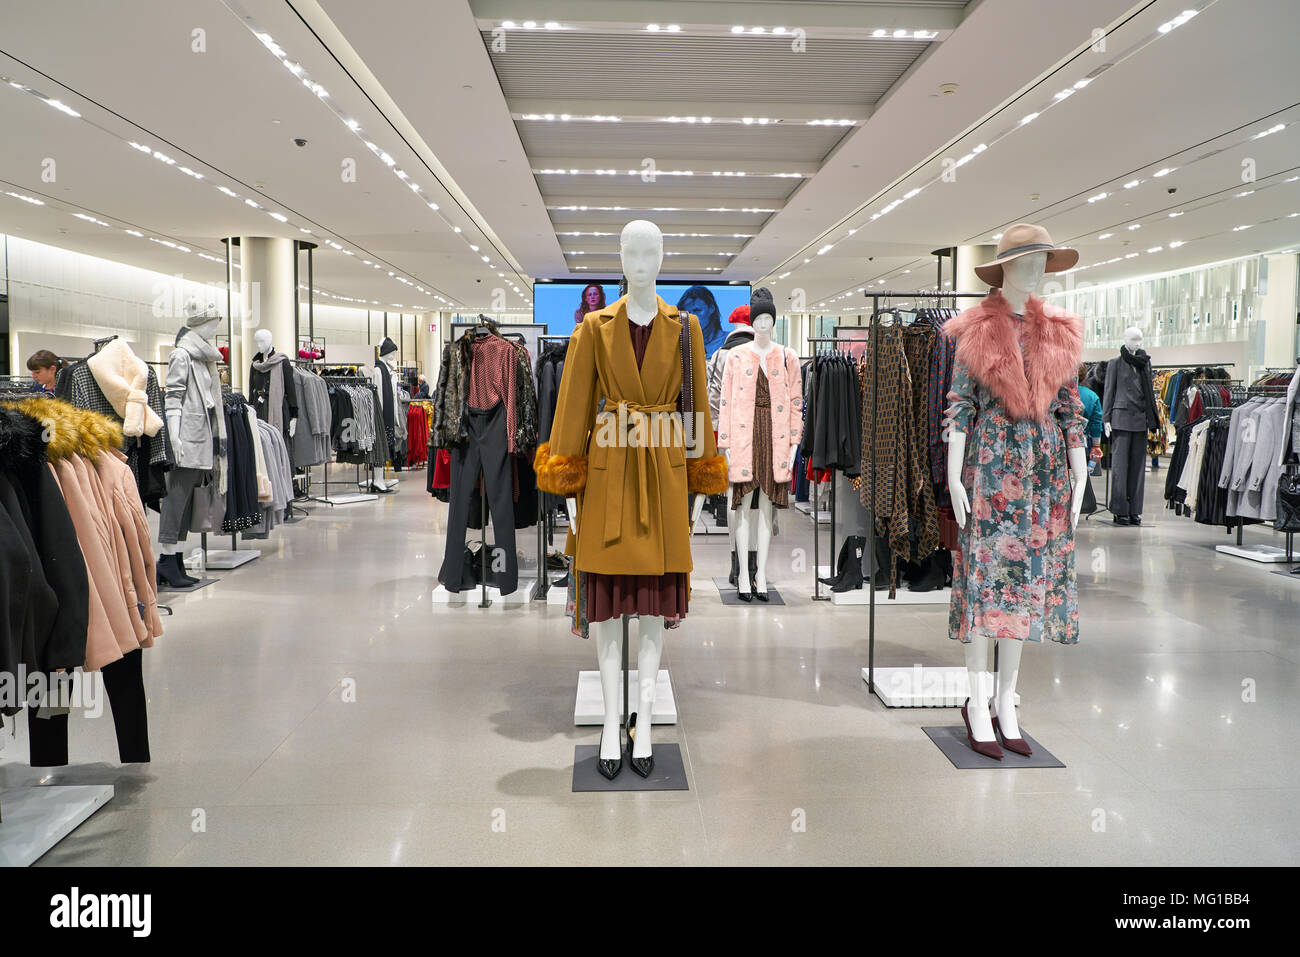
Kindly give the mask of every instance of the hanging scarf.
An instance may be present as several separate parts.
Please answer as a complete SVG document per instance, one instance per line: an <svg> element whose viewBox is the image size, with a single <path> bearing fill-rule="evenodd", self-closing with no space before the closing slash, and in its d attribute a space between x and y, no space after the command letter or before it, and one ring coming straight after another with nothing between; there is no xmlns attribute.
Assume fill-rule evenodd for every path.
<svg viewBox="0 0 1300 957"><path fill-rule="evenodd" d="M85 361L101 391L123 423L123 432L126 437L156 436L163 426L163 421L149 405L147 391L148 367L144 361L138 358L124 340L116 339Z"/></svg>
<svg viewBox="0 0 1300 957"><path fill-rule="evenodd" d="M264 419L281 433L285 432L287 425L284 421L284 406L285 398L284 379L287 369L287 356L273 352L264 359L260 352L255 356L251 366L256 371L268 374L268 383Z"/></svg>
<svg viewBox="0 0 1300 957"><path fill-rule="evenodd" d="M1146 414L1148 431L1159 428L1160 423L1159 416L1155 403L1154 390L1150 365L1150 358L1146 352L1140 348L1134 352L1130 352L1126 346L1121 345L1121 357L1136 373L1141 384Z"/></svg>

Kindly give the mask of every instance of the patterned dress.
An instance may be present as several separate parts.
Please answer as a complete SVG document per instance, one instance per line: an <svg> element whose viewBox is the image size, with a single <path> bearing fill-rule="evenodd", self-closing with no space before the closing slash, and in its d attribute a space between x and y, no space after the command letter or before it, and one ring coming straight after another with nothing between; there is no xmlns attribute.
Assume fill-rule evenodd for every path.
<svg viewBox="0 0 1300 957"><path fill-rule="evenodd" d="M960 360L954 366L947 421L953 430L967 434L963 484L970 498L970 514L959 534L960 551L955 552L950 612L950 638L966 642L977 636L1075 644L1078 640L1078 606L1067 448L1083 447L1084 419L1076 385L1063 384L1043 421L1012 420L997 396L972 377Z"/></svg>

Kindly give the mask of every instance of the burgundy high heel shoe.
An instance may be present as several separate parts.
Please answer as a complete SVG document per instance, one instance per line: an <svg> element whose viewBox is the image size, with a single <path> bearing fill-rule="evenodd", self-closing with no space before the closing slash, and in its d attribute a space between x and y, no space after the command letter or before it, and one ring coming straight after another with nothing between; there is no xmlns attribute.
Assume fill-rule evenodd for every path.
<svg viewBox="0 0 1300 957"><path fill-rule="evenodd" d="M968 715L967 707L970 699L968 698L961 708L961 714L966 726L968 737L968 742L972 750L979 754L999 760L1004 759L1004 753L996 740L989 742L979 742L974 739Z"/></svg>
<svg viewBox="0 0 1300 957"><path fill-rule="evenodd" d="M1032 756L1032 750L1028 743L1022 738L1010 738L1005 736L1001 729L999 720L996 714L992 714L993 726L995 733L1006 749L1023 756ZM994 699L990 699L990 708L991 714L995 709Z"/></svg>

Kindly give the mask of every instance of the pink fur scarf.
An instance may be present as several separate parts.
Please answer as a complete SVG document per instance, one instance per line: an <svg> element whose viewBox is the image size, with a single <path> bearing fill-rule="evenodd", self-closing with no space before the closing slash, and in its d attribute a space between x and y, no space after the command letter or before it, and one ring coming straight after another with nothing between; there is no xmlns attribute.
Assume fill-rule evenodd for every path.
<svg viewBox="0 0 1300 957"><path fill-rule="evenodd" d="M1027 333L1023 361L1018 341L1019 323L1013 316L1008 302L997 288L978 304L945 323L944 332L957 340L955 357L977 381L997 396L1011 417L1017 420L1043 420L1061 386L1074 380L1083 354L1082 319L1032 296L1028 299L1023 320Z"/></svg>

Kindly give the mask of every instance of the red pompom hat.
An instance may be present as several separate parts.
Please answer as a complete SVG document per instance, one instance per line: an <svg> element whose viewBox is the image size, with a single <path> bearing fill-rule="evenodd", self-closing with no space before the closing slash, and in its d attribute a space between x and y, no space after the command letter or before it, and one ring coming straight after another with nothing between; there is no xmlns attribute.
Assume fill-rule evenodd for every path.
<svg viewBox="0 0 1300 957"><path fill-rule="evenodd" d="M746 304L737 307L731 314L728 321L732 324L742 324L751 325L750 310L750 306Z"/></svg>

